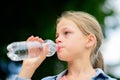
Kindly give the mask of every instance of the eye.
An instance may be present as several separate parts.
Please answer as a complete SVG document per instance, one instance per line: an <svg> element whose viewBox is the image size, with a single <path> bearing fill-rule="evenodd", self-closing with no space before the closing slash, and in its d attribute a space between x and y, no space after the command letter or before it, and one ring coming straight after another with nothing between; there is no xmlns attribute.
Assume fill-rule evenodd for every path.
<svg viewBox="0 0 120 80"><path fill-rule="evenodd" d="M67 35L71 33L70 31L65 31L64 34Z"/></svg>

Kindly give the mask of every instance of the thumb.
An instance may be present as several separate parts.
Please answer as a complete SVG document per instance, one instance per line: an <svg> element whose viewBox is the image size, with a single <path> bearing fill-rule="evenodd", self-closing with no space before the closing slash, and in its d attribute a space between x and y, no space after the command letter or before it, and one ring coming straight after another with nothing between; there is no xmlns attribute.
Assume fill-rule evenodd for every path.
<svg viewBox="0 0 120 80"><path fill-rule="evenodd" d="M47 55L49 51L49 44L46 43L44 46L43 51L44 56L48 56Z"/></svg>

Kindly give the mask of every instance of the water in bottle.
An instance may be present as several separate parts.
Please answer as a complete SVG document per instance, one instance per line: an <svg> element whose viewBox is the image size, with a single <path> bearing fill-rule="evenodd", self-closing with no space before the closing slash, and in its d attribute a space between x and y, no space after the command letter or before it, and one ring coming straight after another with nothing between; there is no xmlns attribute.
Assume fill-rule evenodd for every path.
<svg viewBox="0 0 120 80"><path fill-rule="evenodd" d="M23 60L27 58L31 58L39 56L40 53L35 54L37 53L33 53L29 54L29 52L27 51L32 50L36 48L42 49L45 45L46 43L49 44L49 54L48 52L47 57L53 56L55 54L56 50L56 44L51 40L48 39L43 42L45 43L42 43L42 44L36 41L32 42L27 41L15 42L12 43L7 46L7 50L8 50L7 56L12 60L15 61L19 61Z"/></svg>

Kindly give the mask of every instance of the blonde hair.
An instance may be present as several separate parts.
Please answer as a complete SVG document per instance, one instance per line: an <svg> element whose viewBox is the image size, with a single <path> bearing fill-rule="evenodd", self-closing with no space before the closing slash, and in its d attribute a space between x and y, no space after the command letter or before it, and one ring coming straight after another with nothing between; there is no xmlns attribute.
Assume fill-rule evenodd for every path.
<svg viewBox="0 0 120 80"><path fill-rule="evenodd" d="M94 69L95 68L100 68L104 70L104 64L102 55L99 49L102 43L102 37L103 37L101 28L99 24L95 18L95 17L85 12L79 11L67 11L63 13L59 19L58 17L58 23L62 17L63 19L63 17L71 20L78 26L85 36L87 36L91 33L95 35L97 42L95 46L95 47L91 53L90 58L91 63Z"/></svg>

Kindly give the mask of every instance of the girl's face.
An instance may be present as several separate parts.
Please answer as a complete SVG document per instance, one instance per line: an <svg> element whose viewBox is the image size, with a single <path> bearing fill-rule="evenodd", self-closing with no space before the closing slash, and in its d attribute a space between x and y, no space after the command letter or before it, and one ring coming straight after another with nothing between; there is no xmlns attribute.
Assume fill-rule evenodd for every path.
<svg viewBox="0 0 120 80"><path fill-rule="evenodd" d="M64 18L62 18L57 25L56 36L57 51L57 55L60 60L69 61L82 58L84 53L85 53L86 49L86 40L87 40L85 35L81 32L77 25L72 21Z"/></svg>

